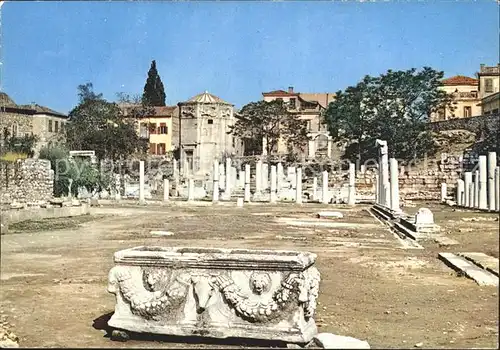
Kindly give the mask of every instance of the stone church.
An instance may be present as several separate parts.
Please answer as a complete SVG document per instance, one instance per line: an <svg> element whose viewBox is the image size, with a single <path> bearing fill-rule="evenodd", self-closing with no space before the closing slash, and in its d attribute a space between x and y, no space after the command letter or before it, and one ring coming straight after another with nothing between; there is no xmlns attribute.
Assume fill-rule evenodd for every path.
<svg viewBox="0 0 500 350"><path fill-rule="evenodd" d="M234 125L236 121L234 114L234 106L218 97L205 91L206 92L196 95L187 101L178 103L179 117L179 124L178 128L179 136L177 141L180 155L180 164L183 170L186 169L188 174L203 176L212 172L213 160L216 159L222 160L223 156L239 156L243 154L243 144L241 140L233 135L229 134L230 126Z"/></svg>

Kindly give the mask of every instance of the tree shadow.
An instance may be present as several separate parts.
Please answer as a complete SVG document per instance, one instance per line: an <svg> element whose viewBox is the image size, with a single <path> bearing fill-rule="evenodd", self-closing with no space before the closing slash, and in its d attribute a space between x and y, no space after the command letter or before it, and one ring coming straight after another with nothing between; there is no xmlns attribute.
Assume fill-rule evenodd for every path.
<svg viewBox="0 0 500 350"><path fill-rule="evenodd" d="M170 343L208 345L221 345L243 347L274 348L287 348L287 342L276 340L268 340L247 338L231 337L222 339L202 336L184 336L166 335L147 333L139 333L127 331L130 337L130 340L139 341L153 341L166 343ZM108 313L104 314L93 320L93 328L97 330L102 330L106 331L105 338L111 338L111 332L116 329L108 325L108 322L114 313L113 311Z"/></svg>

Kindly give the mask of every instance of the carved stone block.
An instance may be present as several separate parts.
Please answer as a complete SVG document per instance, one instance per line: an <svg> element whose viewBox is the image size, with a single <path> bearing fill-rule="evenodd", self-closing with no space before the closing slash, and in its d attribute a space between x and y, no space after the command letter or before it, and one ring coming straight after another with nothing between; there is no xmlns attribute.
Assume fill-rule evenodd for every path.
<svg viewBox="0 0 500 350"><path fill-rule="evenodd" d="M237 337L278 340L300 343L309 342L317 332L314 316L319 288L320 272L313 266L317 255L306 252L232 249L153 247L142 246L116 252L114 256L116 266L109 273L108 291L116 295L115 312L109 322L110 327L136 332L191 336L198 335L218 338Z"/></svg>

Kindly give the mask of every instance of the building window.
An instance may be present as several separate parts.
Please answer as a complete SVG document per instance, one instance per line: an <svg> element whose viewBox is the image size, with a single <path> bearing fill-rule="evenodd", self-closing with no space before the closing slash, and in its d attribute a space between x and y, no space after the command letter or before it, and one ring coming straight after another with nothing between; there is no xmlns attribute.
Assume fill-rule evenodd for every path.
<svg viewBox="0 0 500 350"><path fill-rule="evenodd" d="M158 129L158 134L168 134L168 126L167 128L166 123L160 123L160 125Z"/></svg>
<svg viewBox="0 0 500 350"><path fill-rule="evenodd" d="M232 147L235 148L236 146L235 137L232 137Z"/></svg>
<svg viewBox="0 0 500 350"><path fill-rule="evenodd" d="M63 133L64 133L64 131L65 123L61 121L60 124L60 132Z"/></svg>
<svg viewBox="0 0 500 350"><path fill-rule="evenodd" d="M211 125L213 124L213 119L208 119L208 124Z"/></svg>
<svg viewBox="0 0 500 350"><path fill-rule="evenodd" d="M154 143L150 143L150 154L156 154L156 144Z"/></svg>
<svg viewBox="0 0 500 350"><path fill-rule="evenodd" d="M281 98L276 98L276 101L281 102L283 102L283 99Z"/></svg>
<svg viewBox="0 0 500 350"><path fill-rule="evenodd" d="M305 104L304 105L304 109L309 110L311 110L316 109L316 105L315 104L311 104L307 103Z"/></svg>
<svg viewBox="0 0 500 350"><path fill-rule="evenodd" d="M58 121L54 121L54 132L57 132L55 133L59 132L59 125Z"/></svg>
<svg viewBox="0 0 500 350"><path fill-rule="evenodd" d="M312 125L311 120L307 120L306 124L307 130L308 131L312 131Z"/></svg>
<svg viewBox="0 0 500 350"><path fill-rule="evenodd" d="M289 102L290 104L290 108L292 109L296 109L296 100L295 98L291 98Z"/></svg>
<svg viewBox="0 0 500 350"><path fill-rule="evenodd" d="M464 118L471 117L472 111L471 106L465 106L463 112L463 116Z"/></svg>
<svg viewBox="0 0 500 350"><path fill-rule="evenodd" d="M192 171L194 168L194 163L193 158L194 158L193 154L193 150L186 150L185 153L185 161L186 161L188 165L188 169L186 170Z"/></svg>
<svg viewBox="0 0 500 350"><path fill-rule="evenodd" d="M489 78L485 79L485 92L490 93L494 92L493 91L493 79Z"/></svg>
<svg viewBox="0 0 500 350"><path fill-rule="evenodd" d="M166 153L166 144L164 143L161 143L157 144L157 154L160 155L165 155Z"/></svg>
<svg viewBox="0 0 500 350"><path fill-rule="evenodd" d="M52 120L48 120L48 132L53 132L53 129Z"/></svg>

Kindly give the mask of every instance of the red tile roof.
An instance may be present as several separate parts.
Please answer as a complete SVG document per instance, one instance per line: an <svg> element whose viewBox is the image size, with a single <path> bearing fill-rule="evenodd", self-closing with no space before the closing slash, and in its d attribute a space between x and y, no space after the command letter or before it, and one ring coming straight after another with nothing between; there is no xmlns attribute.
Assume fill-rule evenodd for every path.
<svg viewBox="0 0 500 350"><path fill-rule="evenodd" d="M154 110L154 114L150 116L146 116L149 118L153 117L173 117L177 106L155 106L157 107L152 107ZM128 104L121 104L120 106L124 112L124 116L127 116L129 112L131 112L135 107L140 109L141 107L140 105Z"/></svg>
<svg viewBox="0 0 500 350"><path fill-rule="evenodd" d="M55 111L47 107L36 104L31 104L27 105L17 105L20 107L27 109L31 109L35 111L35 114L46 114L63 117L67 117L65 114Z"/></svg>
<svg viewBox="0 0 500 350"><path fill-rule="evenodd" d="M265 96L296 96L299 94L295 93L290 93L286 91L282 90L275 90L273 91L267 92L263 92L262 95Z"/></svg>
<svg viewBox="0 0 500 350"><path fill-rule="evenodd" d="M177 107L175 106L164 106L160 107L154 107L155 112L155 116L172 116L174 112Z"/></svg>
<svg viewBox="0 0 500 350"><path fill-rule="evenodd" d="M473 78L465 76L458 75L442 80L442 84L445 85L478 85L479 82L478 79Z"/></svg>

